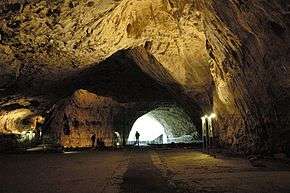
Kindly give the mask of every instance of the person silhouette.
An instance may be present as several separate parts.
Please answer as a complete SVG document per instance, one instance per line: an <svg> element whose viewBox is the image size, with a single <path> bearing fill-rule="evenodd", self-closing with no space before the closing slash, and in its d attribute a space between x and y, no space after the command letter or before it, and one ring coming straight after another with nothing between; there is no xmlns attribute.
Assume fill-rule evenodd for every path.
<svg viewBox="0 0 290 193"><path fill-rule="evenodd" d="M96 135L97 134L93 134L91 137L92 147L93 149L95 147Z"/></svg>
<svg viewBox="0 0 290 193"><path fill-rule="evenodd" d="M100 138L97 138L96 144L97 148L100 148Z"/></svg>
<svg viewBox="0 0 290 193"><path fill-rule="evenodd" d="M100 146L102 150L105 146L105 143L103 139L104 138L100 138Z"/></svg>
<svg viewBox="0 0 290 193"><path fill-rule="evenodd" d="M139 140L140 134L137 130L135 134L136 139L136 143L139 147L139 142L140 144Z"/></svg>

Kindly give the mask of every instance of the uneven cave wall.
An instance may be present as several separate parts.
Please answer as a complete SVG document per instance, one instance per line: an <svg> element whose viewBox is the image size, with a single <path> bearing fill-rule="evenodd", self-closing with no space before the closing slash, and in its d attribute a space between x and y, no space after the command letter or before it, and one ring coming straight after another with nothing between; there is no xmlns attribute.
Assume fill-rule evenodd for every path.
<svg viewBox="0 0 290 193"><path fill-rule="evenodd" d="M15 96L6 98L1 96L0 103L0 134L19 134L23 132L30 131L35 131L37 124L41 124L44 122L43 109L46 104L41 99L30 97L25 97Z"/></svg>
<svg viewBox="0 0 290 193"><path fill-rule="evenodd" d="M0 100L0 152L5 151L9 151L16 148L30 147L34 143L39 142L39 126L43 124L45 119L41 110L47 104L43 103L41 106L39 102L44 102L35 98L25 98L17 96L13 97L1 97Z"/></svg>
<svg viewBox="0 0 290 193"><path fill-rule="evenodd" d="M195 3L189 0L175 1L160 0L156 1L148 0L141 1L129 0L116 1L112 0L102 1L73 1L69 0L59 1L42 1L30 1L25 3L21 1L5 1L0 7L0 32L1 36L0 45L0 55L4 57L0 62L2 86L9 87L14 81L22 87L33 86L39 90L43 89L40 85L51 87L58 81L66 82L64 77L80 68L102 61L118 51L129 48L133 48L143 45L162 65L191 98L195 98L202 104L208 104L212 101L210 89L212 81L209 69L209 58L205 46L205 37L200 13L196 11Z"/></svg>
<svg viewBox="0 0 290 193"><path fill-rule="evenodd" d="M210 99L211 93L211 84L206 82L203 86L203 91L202 91L196 87L194 88L198 90L193 91L189 89L190 85L187 89L175 79L172 75L150 52L146 46L141 48L141 46L133 49L126 50L129 57L133 59L143 72L149 75L153 78L160 84L166 87L168 91L173 97L175 102L184 109L185 109L188 114L190 114L191 118L199 128L200 124L200 118L202 115L203 111L209 110L213 100ZM207 79L207 75L204 75L201 70L200 76L204 76L203 78ZM195 84L200 84L200 82L195 82ZM207 80L210 82L211 79Z"/></svg>
<svg viewBox="0 0 290 193"><path fill-rule="evenodd" d="M200 13L196 11L195 3L189 0L175 1L166 1L160 0L156 1L148 0L141 1L129 0L115 1L111 0L105 1L74 1L68 0L51 2L46 0L25 2L16 0L4 2L0 7L0 32L1 36L0 45L0 55L4 57L0 61L1 75L0 88L11 88L11 83L16 82L19 88L33 87L39 92L47 87L51 88L59 82L63 82L66 88L67 77L80 69L104 60L119 50L144 46L171 76L175 82L181 85L183 92L203 105L211 104L211 87L212 81L209 69L209 57L205 47L205 37ZM152 64L142 64L144 69L148 69L145 65ZM172 80L168 80L170 85Z"/></svg>
<svg viewBox="0 0 290 193"><path fill-rule="evenodd" d="M240 151L251 153L277 151L281 151L281 143L289 143L289 139L279 140L283 134L289 133L289 114L286 109L289 109L289 90L290 64L289 53L290 49L289 24L289 11L286 10L286 5L282 5L282 1L244 1L222 0L218 1L206 0L200 0L198 5L203 14L205 30L207 41L207 48L212 59L211 71L216 89L214 97L214 111L218 114L218 119L215 124L220 142Z"/></svg>
<svg viewBox="0 0 290 193"><path fill-rule="evenodd" d="M120 105L108 97L98 96L85 90L77 90L72 96L57 107L51 118L51 122L48 129L51 136L55 137L59 144L65 147L88 147L92 145L91 138L92 134L96 134L96 138L100 138L104 141L106 146L112 145L113 133L115 130L113 123L114 123L114 117L117 113Z"/></svg>
<svg viewBox="0 0 290 193"><path fill-rule="evenodd" d="M155 109L149 112L148 115L150 115L157 120L164 126L166 134L170 137L173 138L178 138L182 137L186 135L191 137L188 142L195 142L193 141L198 140L202 137L201 136L197 130L196 126L193 123L193 122L187 113L180 107L170 105L172 106L162 106ZM180 142L186 142L181 140Z"/></svg>
<svg viewBox="0 0 290 193"><path fill-rule="evenodd" d="M81 69L104 60L119 50L143 46L182 88L184 93L199 104L204 112L209 111L213 101L213 109L217 115L215 126L219 143L241 151L251 152L266 152L271 149L271 145L280 146L289 141L289 67L289 2L280 0L248 0L197 0L193 1L187 0L178 1L170 0L147 0L97 1L93 2L64 0L64 1L15 1L0 2L0 92L5 94L11 88L38 92L42 89L46 90L61 82L66 89L69 75L75 75ZM141 63L142 69L154 77L154 71L148 67L148 63Z"/></svg>

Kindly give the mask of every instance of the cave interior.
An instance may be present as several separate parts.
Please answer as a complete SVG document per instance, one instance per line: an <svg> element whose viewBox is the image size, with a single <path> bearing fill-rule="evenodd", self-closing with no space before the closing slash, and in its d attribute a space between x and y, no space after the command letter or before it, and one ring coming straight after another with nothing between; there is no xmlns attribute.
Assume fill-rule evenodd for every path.
<svg viewBox="0 0 290 193"><path fill-rule="evenodd" d="M212 139L215 146L249 154L289 153L290 125L289 112L290 102L290 55L290 4L285 1L236 1L232 0L210 1L201 0L161 1L106 0L102 1L44 1L15 1L0 2L0 135L1 151L39 143L56 144L65 147L90 147L92 134L103 141L105 146L128 143L133 140L137 125L147 128L155 126L160 129L154 138L147 138L152 143L189 143L200 142L203 137L203 119L210 120ZM139 123L149 118L156 123ZM141 138L147 134L140 130Z"/></svg>

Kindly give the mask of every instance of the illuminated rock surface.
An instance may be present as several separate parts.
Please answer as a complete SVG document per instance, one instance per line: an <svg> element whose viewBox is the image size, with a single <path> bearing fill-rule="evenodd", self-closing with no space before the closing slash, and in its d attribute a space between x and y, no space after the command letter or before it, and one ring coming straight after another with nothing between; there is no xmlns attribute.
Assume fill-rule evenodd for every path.
<svg viewBox="0 0 290 193"><path fill-rule="evenodd" d="M196 0L192 1L186 0L176 1L150 0L138 1L134 0L62 1L14 1L0 2L0 87L1 97L9 99L33 97L41 101L42 105L28 108L38 115L44 116L50 121L48 110L52 109L53 104L59 104L61 100L70 96L78 89L87 89L99 96L108 97L120 102L160 101L164 100L177 101L189 112L196 126L200 125L200 117L204 114L213 111L218 115L214 125L216 138L221 145L249 153L264 153L281 151L289 141L289 104L290 70L289 3L285 1L274 1ZM83 116L88 116L93 109L88 109ZM9 112L21 109L16 107ZM7 102L1 103L1 109ZM101 117L111 113L105 113Z"/></svg>
<svg viewBox="0 0 290 193"><path fill-rule="evenodd" d="M60 144L66 147L88 147L92 145L91 136L96 133L96 138L100 138L104 141L106 146L112 145L112 135L114 131L113 121L114 115L118 110L119 104L110 98L97 96L84 90L79 90L74 93L72 97L67 100L56 109L56 111L53 115L52 120L49 131L58 139Z"/></svg>
<svg viewBox="0 0 290 193"><path fill-rule="evenodd" d="M0 111L0 133L9 134L18 134L22 132L28 131L32 131L36 129L36 124L39 123L43 123L45 118L41 116L36 114L37 113L32 112L33 106L38 106L37 102L32 99L24 98L20 98L22 99L11 99L7 101L2 103L2 107Z"/></svg>

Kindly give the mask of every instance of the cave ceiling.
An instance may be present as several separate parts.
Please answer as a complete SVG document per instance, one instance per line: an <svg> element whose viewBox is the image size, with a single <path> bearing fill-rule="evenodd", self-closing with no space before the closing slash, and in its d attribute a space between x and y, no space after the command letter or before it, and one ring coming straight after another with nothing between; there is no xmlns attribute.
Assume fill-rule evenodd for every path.
<svg viewBox="0 0 290 193"><path fill-rule="evenodd" d="M130 0L118 1L107 0L89 1L38 1L32 2L13 1L13 3L2 3L0 15L0 29L1 40L0 44L1 66L1 88L15 87L15 82L21 82L20 88L30 87L41 91L45 85L48 88L59 83L66 84L68 79L84 69L92 67L109 58L115 53L121 50L143 47L150 56L160 64L166 73L170 75L170 80L163 77L162 82L170 84L177 83L183 88L183 92L192 94L202 100L208 93L212 80L209 69L209 57L206 50L204 33L200 14L195 8L191 1L180 1L173 3L169 1L134 1ZM145 58L145 63L139 63L140 68L152 77L158 78L154 71L160 70L152 68L148 70L150 63ZM137 61L138 57L131 53ZM37 88L40 84L42 89Z"/></svg>
<svg viewBox="0 0 290 193"><path fill-rule="evenodd" d="M43 104L53 104L78 89L83 89L123 102L148 100L155 101L167 99L177 100L193 110L196 106L186 105L186 100L198 105L205 114L213 110L217 114L216 131L220 142L244 151L248 149L253 152L269 151L272 144L289 141L287 137L283 140L278 140L279 136L289 136L290 120L289 122L290 76L290 2L281 0L220 0L216 1L212 0L113 0L56 0L52 1L38 0L13 0L0 2L0 82L1 106L8 108L23 104L24 99L37 109L44 109ZM34 97L38 99L37 106Z"/></svg>

